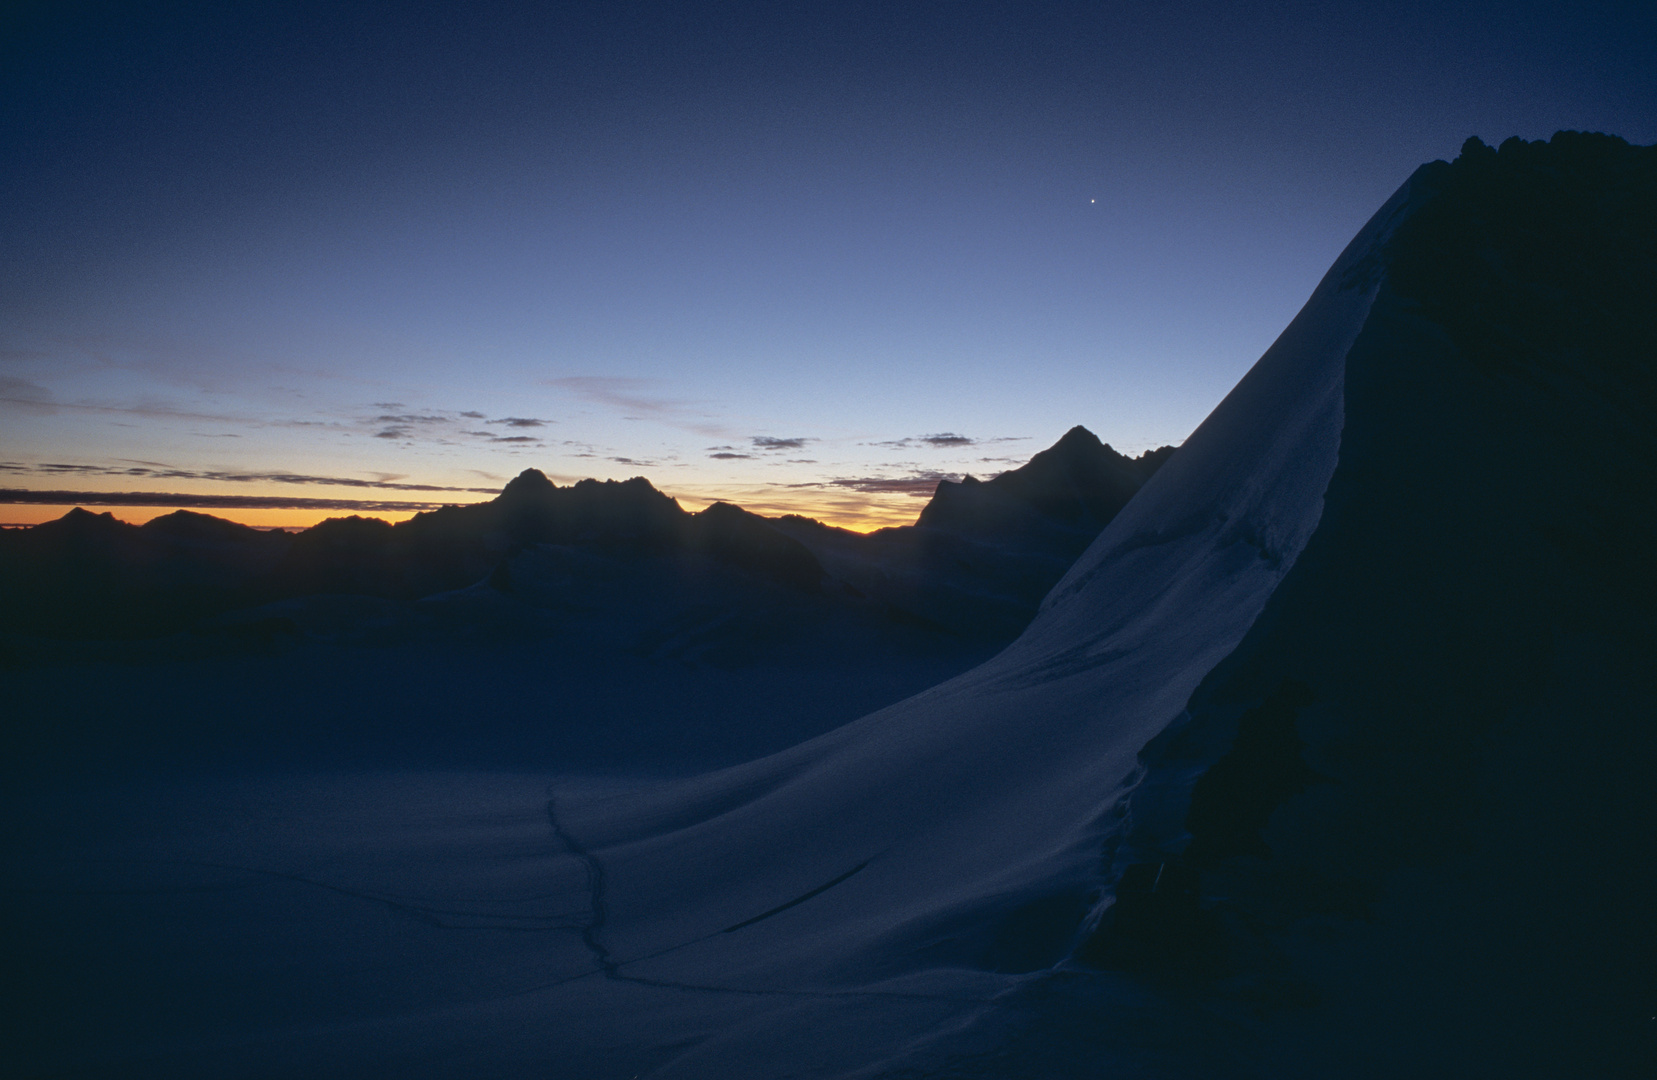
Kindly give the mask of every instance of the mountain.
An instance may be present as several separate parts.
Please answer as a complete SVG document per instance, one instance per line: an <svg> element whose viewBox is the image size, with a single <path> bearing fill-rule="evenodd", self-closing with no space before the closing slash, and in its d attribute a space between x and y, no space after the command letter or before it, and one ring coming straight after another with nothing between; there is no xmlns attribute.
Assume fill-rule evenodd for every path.
<svg viewBox="0 0 1657 1080"><path fill-rule="evenodd" d="M1009 537L1067 529L1087 538L1082 549L1123 507L1173 451L1171 446L1148 452L1135 459L1118 453L1082 426L1073 427L1054 446L1035 455L1027 464L982 483L969 476L958 483L943 480L916 522L917 528L947 531L978 539Z"/></svg>
<svg viewBox="0 0 1657 1080"><path fill-rule="evenodd" d="M119 521L108 513L94 514L77 507L60 519L25 530L6 530L0 541L0 630L58 636L119 637L143 636L161 628L171 631L227 609L256 601L249 583L273 570L289 543L282 534L265 532L189 511L176 511L136 527Z"/></svg>
<svg viewBox="0 0 1657 1080"><path fill-rule="evenodd" d="M771 521L721 502L692 515L641 477L622 482L586 480L561 488L536 469L525 470L488 503L442 508L396 524L359 517L331 519L295 535L257 530L182 510L137 527L79 509L54 523L0 535L0 606L10 631L73 638L141 638L175 633L229 612L303 597L349 595L407 603L485 582L510 593L514 566L540 558L548 547L578 548L598 557L642 562L672 558L693 578L704 561L808 593L825 593L825 558L835 564L828 595L860 595L897 618L918 620L973 640L1010 640L1033 617L1035 605L1160 458L1127 459L1079 427L1027 465L984 484L943 482L915 528L884 530L871 540L802 519Z"/></svg>
<svg viewBox="0 0 1657 1080"><path fill-rule="evenodd" d="M835 529L796 515L776 519L773 527L804 544L831 574L866 596L969 639L1008 642L1030 622L1044 596L1112 518L1175 451L1167 446L1132 458L1118 453L1080 425L1022 466L982 483L969 475L959 482L941 481L914 525L883 529L866 535Z"/></svg>
<svg viewBox="0 0 1657 1080"><path fill-rule="evenodd" d="M971 671L782 752L699 776L652 781L599 776L385 772L233 778L153 795L76 793L13 815L42 852L10 865L7 920L32 991L20 1004L19 1071L171 1075L733 1077L1632 1077L1652 1074L1657 939L1651 931L1657 633L1647 547L1657 509L1657 372L1650 357L1657 278L1657 148L1565 131L1545 143L1469 141L1455 162L1423 165L1362 229L1271 349L1089 545L1016 641Z"/></svg>

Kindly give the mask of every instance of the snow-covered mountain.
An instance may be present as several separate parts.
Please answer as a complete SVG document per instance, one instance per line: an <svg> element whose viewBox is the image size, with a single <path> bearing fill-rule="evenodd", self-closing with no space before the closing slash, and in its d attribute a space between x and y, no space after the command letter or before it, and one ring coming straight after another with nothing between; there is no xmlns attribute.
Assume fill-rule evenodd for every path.
<svg viewBox="0 0 1657 1080"><path fill-rule="evenodd" d="M82 795L52 808L87 823L15 870L35 891L7 921L31 927L30 967L82 992L35 995L24 1068L86 1075L746 1077L1647 1076L1657 1056L1657 940L1652 929L1657 600L1643 539L1657 520L1657 378L1650 349L1657 282L1657 149L1564 132L1548 143L1478 144L1414 174L1346 249L1292 324L1213 414L1107 525L1012 646L967 673L781 753L702 776L648 784L492 774L286 777L199 786L152 806L125 797L118 831ZM44 795L20 819L44 837Z"/></svg>

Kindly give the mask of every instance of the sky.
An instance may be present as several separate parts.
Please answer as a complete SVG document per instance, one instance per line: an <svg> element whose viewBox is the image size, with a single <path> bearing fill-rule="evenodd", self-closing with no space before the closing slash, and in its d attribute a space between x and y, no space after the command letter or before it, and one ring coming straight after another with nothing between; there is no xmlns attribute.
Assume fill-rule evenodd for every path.
<svg viewBox="0 0 1657 1080"><path fill-rule="evenodd" d="M484 500L526 467L562 483L643 475L692 511L720 498L768 515L794 511L858 530L911 522L940 478L1012 469L1079 423L1127 454L1184 440L1288 323L1342 247L1419 163L1454 156L1466 137L1542 139L1565 127L1657 142L1657 5L1579 3L623 3L58 3L8 4L0 18L0 511L0 523L42 522L79 503L133 522L183 507L264 526L297 526L353 511L397 520L427 506Z"/></svg>

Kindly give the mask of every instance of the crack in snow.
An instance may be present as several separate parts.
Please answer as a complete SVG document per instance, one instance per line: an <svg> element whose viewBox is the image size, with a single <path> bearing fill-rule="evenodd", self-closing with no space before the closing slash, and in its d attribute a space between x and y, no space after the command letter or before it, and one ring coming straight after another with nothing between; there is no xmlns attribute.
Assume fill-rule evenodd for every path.
<svg viewBox="0 0 1657 1080"><path fill-rule="evenodd" d="M761 914L742 921L725 928L722 933L729 934L773 916L808 901L850 878L869 865L872 859L862 861L850 870L794 899L771 909Z"/></svg>
<svg viewBox="0 0 1657 1080"><path fill-rule="evenodd" d="M602 864L566 830L558 820L555 796L549 798L546 807L547 817L556 837L570 855L582 863L587 877L587 889L590 907L587 921L578 928L582 941L607 979L630 978L619 974L618 965L597 936L609 916L605 900L605 878Z"/></svg>

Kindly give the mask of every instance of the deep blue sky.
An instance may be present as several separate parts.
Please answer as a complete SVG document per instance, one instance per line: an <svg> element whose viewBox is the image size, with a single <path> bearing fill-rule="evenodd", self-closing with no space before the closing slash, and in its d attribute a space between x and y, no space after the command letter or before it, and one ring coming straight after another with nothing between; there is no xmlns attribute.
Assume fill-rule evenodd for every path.
<svg viewBox="0 0 1657 1080"><path fill-rule="evenodd" d="M645 475L693 509L714 497L864 526L911 518L935 476L1006 469L1079 422L1127 452L1184 439L1282 329L1343 245L1419 162L1453 156L1466 136L1541 138L1568 127L1657 142L1657 7L1647 4L1044 4L32 4L0 20L0 487L460 502L482 494L409 491L409 485L488 489L530 464L559 479ZM218 513L266 522L314 520L321 512ZM62 510L10 505L0 520L34 520Z"/></svg>

